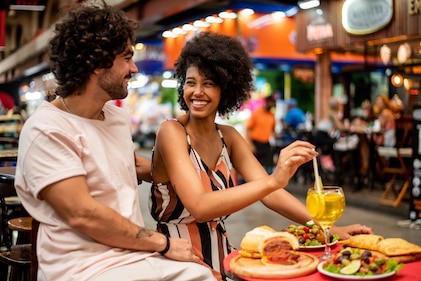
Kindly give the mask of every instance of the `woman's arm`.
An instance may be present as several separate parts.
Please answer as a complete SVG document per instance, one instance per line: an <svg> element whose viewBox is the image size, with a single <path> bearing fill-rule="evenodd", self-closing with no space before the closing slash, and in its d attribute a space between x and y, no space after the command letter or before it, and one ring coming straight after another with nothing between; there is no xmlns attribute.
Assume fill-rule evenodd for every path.
<svg viewBox="0 0 421 281"><path fill-rule="evenodd" d="M264 197L261 201L266 207L291 220L304 225L308 221L312 220L312 219L305 205L298 199L286 190L284 189L279 189ZM241 147L241 143L237 142L233 147L233 161L234 165L246 181L251 181L267 175L265 171L254 157L250 155L242 149L235 149ZM355 234L364 233L373 233L371 228L360 224L352 224L354 225L340 226L334 226L331 232L339 235L340 239L346 239ZM300 159L292 157L298 157L292 151L301 149L300 142L295 142L281 151L278 163L290 159ZM305 162L297 161L295 168L293 165L289 172L288 178L294 174L299 166ZM247 159L247 161L242 161L242 159Z"/></svg>
<svg viewBox="0 0 421 281"><path fill-rule="evenodd" d="M187 149L183 149L186 145L186 136L183 128L175 122L164 122L157 133L155 151L160 154L169 177L177 193L184 205L198 221L206 221L238 211L259 200L274 191L285 187L290 177L296 170L300 164L308 161L318 154L313 150L314 146L306 142L298 143L283 152L274 173L269 177L251 152L243 138L233 127L219 126L233 158L234 165L245 178L249 182L238 187L214 192L206 192L197 171L193 168ZM253 181L249 181L252 177Z"/></svg>

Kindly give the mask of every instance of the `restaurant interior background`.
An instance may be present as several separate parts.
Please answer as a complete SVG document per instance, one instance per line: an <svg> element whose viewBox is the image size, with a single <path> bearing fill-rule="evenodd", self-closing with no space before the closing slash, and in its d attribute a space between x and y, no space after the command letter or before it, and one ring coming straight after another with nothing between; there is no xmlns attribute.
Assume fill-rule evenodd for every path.
<svg viewBox="0 0 421 281"><path fill-rule="evenodd" d="M378 94L386 94L397 102L402 102L404 115L412 120L412 109L417 107L421 121L420 89L421 79L421 0L321 0L318 7L304 10L299 8L296 0L106 0L112 5L122 9L141 24L135 44L135 61L139 71L130 81L128 98L114 103L127 109L131 117L135 141L148 148L153 145L155 129L163 120L181 114L176 103L177 99L176 85L172 77L173 64L186 40L203 30L211 30L237 37L244 43L255 65L255 81L256 91L252 93L252 99L230 118L217 120L234 125L240 132L244 133L244 124L253 110L261 103L264 96L275 93L278 98L276 116L279 122L286 112L286 102L294 97L300 106L317 123L327 111L329 97L335 96L345 104L345 119L359 114L362 102L367 99L373 102ZM28 117L34 112L42 101L54 99L55 82L47 64L47 47L59 10L85 0L33 0L27 5L18 5L22 0L2 0L0 4L0 91L12 96L16 104L26 103ZM419 177L418 182L412 181L411 203L408 215L409 220L421 219L421 194ZM14 117L0 116L0 136L11 136L17 139L21 125ZM413 156L418 158L418 167L413 167L415 175L421 175L420 147ZM414 142L421 143L419 129ZM280 122L277 127L277 133L281 130ZM0 146L0 157L3 152Z"/></svg>
<svg viewBox="0 0 421 281"><path fill-rule="evenodd" d="M238 37L243 41L255 64L256 88L251 100L232 117L219 121L231 123L243 131L243 125L253 109L260 104L263 96L275 93L278 97L277 120L281 119L286 110L285 102L292 98L297 100L299 106L316 120L321 119L327 105L327 98L333 95L345 102L345 117L357 114L362 102L366 99L373 101L375 96L382 93L395 97L404 104L405 114L410 114L412 104L418 101L418 94L421 80L419 63L420 53L419 8L416 1L336 0L322 1L318 7L306 10L299 9L296 1L267 0L221 1L212 0L190 1L176 1L162 0L156 1L110 0L110 4L125 10L129 16L139 21L141 28L137 35L135 60L140 72L131 80L129 98L115 103L129 109L135 134L142 137L152 135L158 124L169 117L180 114L176 102L175 82L171 79L173 64L185 41L201 30L211 30ZM12 95L17 103L25 102L30 116L42 100L54 98L54 79L48 68L46 48L48 39L59 10L80 1L67 0L33 1L22 10L16 4L18 0L5 0L0 8L5 21L4 47L0 54L0 89ZM364 34L357 34L344 30L341 13L344 4L358 10L380 8L386 9L380 2L391 4L391 17L387 23L383 18L381 27ZM396 74L401 79L397 83L391 83ZM141 145L151 145L147 138ZM406 18L415 19L410 23L404 22ZM276 130L282 130L280 123Z"/></svg>

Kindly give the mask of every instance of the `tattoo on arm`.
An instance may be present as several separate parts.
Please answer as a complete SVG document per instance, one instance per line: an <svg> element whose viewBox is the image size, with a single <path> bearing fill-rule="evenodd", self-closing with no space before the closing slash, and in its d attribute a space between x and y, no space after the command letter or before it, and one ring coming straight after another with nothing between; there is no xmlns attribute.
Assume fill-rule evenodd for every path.
<svg viewBox="0 0 421 281"><path fill-rule="evenodd" d="M144 237L151 237L153 235L151 230L148 229L143 227L139 227L138 231L136 235L137 240L138 239Z"/></svg>

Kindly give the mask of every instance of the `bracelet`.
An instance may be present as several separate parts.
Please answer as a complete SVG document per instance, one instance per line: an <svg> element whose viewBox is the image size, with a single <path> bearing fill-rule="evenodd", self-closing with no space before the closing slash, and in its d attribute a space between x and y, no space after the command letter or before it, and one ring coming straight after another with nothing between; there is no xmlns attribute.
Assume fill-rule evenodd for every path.
<svg viewBox="0 0 421 281"><path fill-rule="evenodd" d="M168 252L170 248L170 241L169 236L165 235L166 239L166 247L161 251L158 252L162 255L164 255Z"/></svg>

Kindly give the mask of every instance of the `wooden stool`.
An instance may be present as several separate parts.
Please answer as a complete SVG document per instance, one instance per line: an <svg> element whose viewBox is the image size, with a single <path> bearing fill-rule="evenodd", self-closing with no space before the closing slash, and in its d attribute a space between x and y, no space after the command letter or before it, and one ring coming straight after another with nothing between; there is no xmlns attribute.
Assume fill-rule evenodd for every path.
<svg viewBox="0 0 421 281"><path fill-rule="evenodd" d="M8 266L4 268L10 267L9 278L7 279L0 279L1 280L8 280L12 281L17 280L29 280L29 276L31 264L31 256L32 252L31 241L32 217L19 217L8 220L8 225L9 229L13 231L18 231L18 235L16 245L12 245L8 251L0 252L0 261Z"/></svg>
<svg viewBox="0 0 421 281"><path fill-rule="evenodd" d="M32 226L32 217L19 217L11 219L8 222L8 228L13 231L18 231L18 235L17 239L16 244L25 244L30 243L30 237Z"/></svg>
<svg viewBox="0 0 421 281"><path fill-rule="evenodd" d="M12 245L10 249L4 252L0 252L0 260L1 266L0 266L2 273L0 276L0 280L9 281L14 281L20 280L25 281L29 280L29 276L31 263L31 244L20 244L18 245ZM10 266L10 272L8 271Z"/></svg>
<svg viewBox="0 0 421 281"><path fill-rule="evenodd" d="M30 242L31 228L31 218L15 218L9 217L9 211L6 202L6 198L9 197L17 196L14 186L14 167L2 167L0 170L0 200L2 229L2 233L4 233L0 255L0 281L29 280L29 276L31 263L31 257L32 251ZM18 236L19 243L22 242L26 242L26 244L20 244L12 245L10 232L14 230L19 231Z"/></svg>
<svg viewBox="0 0 421 281"><path fill-rule="evenodd" d="M20 201L15 199L17 195L14 185L14 179L15 167L0 167L0 198L1 220L0 222L1 226L1 241L0 246L2 250L6 250L10 248L12 240L10 230L7 225L8 220L12 218L11 215L16 217L16 209L21 207Z"/></svg>

